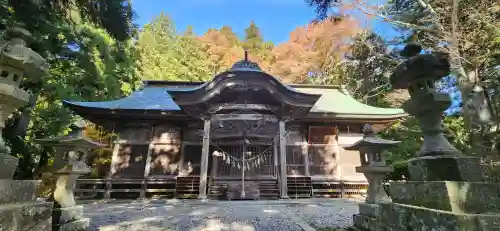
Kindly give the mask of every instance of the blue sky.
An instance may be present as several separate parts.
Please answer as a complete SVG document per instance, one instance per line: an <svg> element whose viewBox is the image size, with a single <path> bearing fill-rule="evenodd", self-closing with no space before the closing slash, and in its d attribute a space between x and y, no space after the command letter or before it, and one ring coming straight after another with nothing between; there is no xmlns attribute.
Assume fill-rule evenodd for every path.
<svg viewBox="0 0 500 231"><path fill-rule="evenodd" d="M307 5L304 0L248 0L244 1L224 0L132 0L133 7L138 17L135 21L139 26L146 24L155 16L163 12L171 16L178 30L183 31L188 25L193 26L196 34L202 34L211 28L219 28L225 25L231 26L235 32L241 36L246 28L252 20L258 25L265 39L276 43L280 43L286 41L289 35L296 27L305 25L316 17L315 8ZM393 36L394 32L387 23L370 22L375 31L388 37Z"/></svg>

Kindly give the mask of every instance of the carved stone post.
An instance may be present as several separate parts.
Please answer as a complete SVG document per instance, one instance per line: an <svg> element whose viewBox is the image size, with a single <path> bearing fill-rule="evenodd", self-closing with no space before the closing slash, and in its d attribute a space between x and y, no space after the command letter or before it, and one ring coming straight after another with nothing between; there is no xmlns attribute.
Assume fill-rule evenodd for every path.
<svg viewBox="0 0 500 231"><path fill-rule="evenodd" d="M74 190L77 178L84 174L90 173L90 168L86 166L85 162L88 152L92 149L104 147L107 145L91 141L83 136L83 130L84 125L83 121L79 121L72 126L72 132L67 135L54 138L40 139L36 141L43 145L52 146L57 150L52 173L56 181L52 195L55 205L53 213L53 230L87 230L90 220L82 217L84 207L75 205Z"/></svg>
<svg viewBox="0 0 500 231"><path fill-rule="evenodd" d="M361 229L368 230L374 226L374 221L378 214L379 206L380 203L390 203L391 199L387 195L383 187L383 180L388 173L392 172L392 168L387 166L386 165L381 153L385 148L393 146L399 143L399 141L392 141L379 138L376 137L371 126L367 125L363 128L364 135L363 139L343 149L348 150L358 150L360 154L361 166L356 167L356 172L364 174L369 183L367 195L365 203L359 204L359 208L360 214L354 215L355 226Z"/></svg>

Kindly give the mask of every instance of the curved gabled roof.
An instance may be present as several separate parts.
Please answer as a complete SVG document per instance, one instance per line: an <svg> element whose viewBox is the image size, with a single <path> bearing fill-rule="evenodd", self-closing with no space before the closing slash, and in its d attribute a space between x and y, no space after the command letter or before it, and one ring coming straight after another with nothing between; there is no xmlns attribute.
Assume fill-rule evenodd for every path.
<svg viewBox="0 0 500 231"><path fill-rule="evenodd" d="M401 109L397 108L384 108L367 105L358 101L337 87L325 86L301 85L291 85L298 91L313 94L320 94L321 96L314 106L311 108L310 113L316 113L335 114L335 117L358 118L400 118L406 116L405 112Z"/></svg>
<svg viewBox="0 0 500 231"><path fill-rule="evenodd" d="M274 94L283 102L297 106L309 107L313 106L320 96L317 94L308 93L299 91L284 84L273 76L265 72L255 63L246 59L235 63L229 70L218 74L211 80L196 87L189 89L180 89L168 90L178 104L182 107L185 105L191 105L208 101L211 98L219 94L223 89L233 85L253 85L258 86Z"/></svg>
<svg viewBox="0 0 500 231"><path fill-rule="evenodd" d="M384 108L367 105L357 101L351 96L343 92L339 87L331 86L303 85L297 83L292 85L282 85L285 87L295 91L318 95L322 95L309 112L311 116L314 114L319 115L323 118L336 117L334 118L365 119L397 119L408 115L402 109L396 108ZM124 98L112 101L90 102L64 101L64 104L72 109L79 108L79 111L86 108L92 110L92 109L115 110L121 109L126 110L169 111L176 112L180 112L181 108L176 104L168 92L170 90L183 91L181 90L190 91L199 87L205 83L154 81L145 81L145 85L143 89L139 90Z"/></svg>
<svg viewBox="0 0 500 231"><path fill-rule="evenodd" d="M121 99L109 101L91 102L63 101L66 105L70 107L75 106L90 108L111 109L140 110L150 110L173 111L181 111L180 107L176 104L169 94L164 90L169 88L159 87L144 87L143 89L133 92L131 95Z"/></svg>

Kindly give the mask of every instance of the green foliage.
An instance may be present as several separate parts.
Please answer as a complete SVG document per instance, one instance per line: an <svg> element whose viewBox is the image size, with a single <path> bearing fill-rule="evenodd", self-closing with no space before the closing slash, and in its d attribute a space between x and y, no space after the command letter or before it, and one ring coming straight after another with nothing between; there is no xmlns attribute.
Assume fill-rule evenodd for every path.
<svg viewBox="0 0 500 231"><path fill-rule="evenodd" d="M191 81L206 81L210 79L213 74L210 68L210 61L206 58L207 54L203 51L201 42L198 40L192 32L192 28L188 28L184 34L178 37L177 46L177 56L180 62L179 71L184 80Z"/></svg>
<svg viewBox="0 0 500 231"><path fill-rule="evenodd" d="M245 34L243 42L243 48L248 51L252 53L256 53L259 52L264 42L262 35L259 28L257 26L253 20L245 30Z"/></svg>
<svg viewBox="0 0 500 231"><path fill-rule="evenodd" d="M62 99L71 100L106 100L119 98L133 91L138 83L134 73L134 68L132 44L129 40L116 40L117 34L111 35L108 30L80 19L78 24L51 11L30 16L37 17L42 21L28 27L34 36L34 48L45 57L50 66L49 73L42 81L34 82L28 78L23 81L22 87L32 90L34 99L32 104L15 113L13 117L8 121L4 136L12 148L12 154L20 158L20 165L15 176L22 179L39 178L50 162L53 155L53 149L35 144L34 140L38 138L52 137L67 134L69 124L73 118L68 109L62 106ZM30 18L22 18L30 12L37 12L45 7L25 9L28 5L21 6L9 3L1 3L1 9L10 11L2 21L3 26L20 22L26 22Z"/></svg>
<svg viewBox="0 0 500 231"><path fill-rule="evenodd" d="M269 53L274 46L273 44L269 42L265 42L260 30L253 20L245 30L245 34L242 43L241 41L243 49L248 51L249 53L254 54L264 59L266 59L269 54Z"/></svg>
<svg viewBox="0 0 500 231"><path fill-rule="evenodd" d="M157 17L149 24L145 25L143 30L139 34L139 38L136 45L137 51L137 73L143 80L165 80L178 81L182 80L186 81L204 81L211 77L212 73L210 69L206 53L203 51L202 46L193 33L191 28L188 28L183 35L177 35L172 21L167 15L162 14Z"/></svg>
<svg viewBox="0 0 500 231"><path fill-rule="evenodd" d="M142 79L151 80L181 80L180 72L176 68L180 66L180 61L177 59L175 50L176 42L175 28L172 21L167 15L161 14L150 23L145 25L143 30L139 33L137 43L136 41L137 63L136 61L138 74Z"/></svg>
<svg viewBox="0 0 500 231"><path fill-rule="evenodd" d="M51 27L57 30L61 23L89 23L105 29L112 37L121 41L125 41L132 37L135 29L131 22L134 15L131 7L130 0L114 0L98 1L94 0L88 1L80 0L48 1L26 0L21 1L15 0L2 0L0 3L0 30L4 29L6 25L12 25L12 23L23 23L31 32L47 32Z"/></svg>
<svg viewBox="0 0 500 231"><path fill-rule="evenodd" d="M394 147L388 150L384 153L387 163L390 164L403 160L407 160L417 155L420 148L421 143L423 139L422 136L423 135L419 128L417 120L413 117L407 117L409 118L402 119L393 124L385 131L381 135L383 138L401 141L401 143Z"/></svg>
<svg viewBox="0 0 500 231"><path fill-rule="evenodd" d="M86 137L104 144L108 144L110 146L95 150L87 156L87 160L86 161L87 165L91 166L92 168L90 175L90 178L103 178L107 176L111 164L112 152L112 142L116 139L117 135L111 132L107 132L102 128L96 125L88 123L85 128L85 133Z"/></svg>

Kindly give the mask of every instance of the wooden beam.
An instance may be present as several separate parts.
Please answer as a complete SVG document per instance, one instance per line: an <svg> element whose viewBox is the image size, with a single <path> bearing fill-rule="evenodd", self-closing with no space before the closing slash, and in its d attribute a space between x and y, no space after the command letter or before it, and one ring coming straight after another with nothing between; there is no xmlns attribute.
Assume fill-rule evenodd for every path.
<svg viewBox="0 0 500 231"><path fill-rule="evenodd" d="M243 109L250 110L261 110L274 112L277 111L278 107L276 106L261 104L230 104L226 103L224 104L218 104L211 107L208 111L212 113L216 113L223 110L239 110Z"/></svg>
<svg viewBox="0 0 500 231"><path fill-rule="evenodd" d="M278 117L273 115L259 114L215 114L211 116L211 120L214 121L234 120L251 121L259 121L263 120L271 122L278 122Z"/></svg>
<svg viewBox="0 0 500 231"><path fill-rule="evenodd" d="M199 194L198 199L206 199L207 197L207 180L208 162L209 154L210 132L210 124L211 124L209 119L208 119L204 121L204 132L203 136L202 153L201 159L200 174Z"/></svg>

